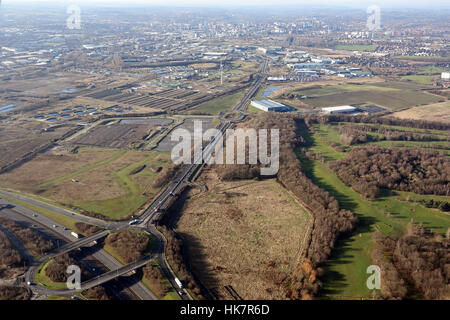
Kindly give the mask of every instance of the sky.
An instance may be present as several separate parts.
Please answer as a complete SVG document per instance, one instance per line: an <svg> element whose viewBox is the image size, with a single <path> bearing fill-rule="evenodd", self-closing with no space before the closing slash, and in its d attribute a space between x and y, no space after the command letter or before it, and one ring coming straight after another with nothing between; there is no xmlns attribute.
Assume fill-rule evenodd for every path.
<svg viewBox="0 0 450 320"><path fill-rule="evenodd" d="M429 0L425 1L421 0L335 0L0 0L1 4L36 3L44 3L73 4L98 4L112 6L119 4L125 4L129 6L133 4L143 4L163 6L182 6L186 7L193 6L205 6L209 7L218 6L283 6L310 5L325 5L331 7L335 6L358 7L366 7L370 5L378 5L381 7L397 7L401 8L422 7L441 7L450 8L450 0Z"/></svg>

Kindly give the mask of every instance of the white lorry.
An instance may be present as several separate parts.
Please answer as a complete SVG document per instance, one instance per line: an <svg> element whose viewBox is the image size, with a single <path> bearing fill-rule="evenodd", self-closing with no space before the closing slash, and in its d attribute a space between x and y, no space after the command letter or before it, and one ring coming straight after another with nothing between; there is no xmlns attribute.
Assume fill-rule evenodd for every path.
<svg viewBox="0 0 450 320"><path fill-rule="evenodd" d="M76 238L77 238L78 240L79 236L77 233L73 232L71 232L71 235Z"/></svg>
<svg viewBox="0 0 450 320"><path fill-rule="evenodd" d="M181 281L176 277L175 276L175 281L176 283L179 287L181 290L183 287L183 285Z"/></svg>

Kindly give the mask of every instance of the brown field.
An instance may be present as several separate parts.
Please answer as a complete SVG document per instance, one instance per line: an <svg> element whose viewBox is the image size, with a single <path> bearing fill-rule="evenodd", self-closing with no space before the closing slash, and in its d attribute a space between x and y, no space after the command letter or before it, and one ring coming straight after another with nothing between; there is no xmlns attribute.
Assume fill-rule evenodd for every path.
<svg viewBox="0 0 450 320"><path fill-rule="evenodd" d="M243 299L285 299L282 287L276 283L275 278L292 272L296 264L301 260L311 221L310 217L302 207L274 180L256 181L252 180L218 183L217 177L214 171L206 170L198 181L207 185L208 191L187 200L182 211L182 215L177 224L176 230L188 244L190 260L193 271L207 288L225 300L233 298L225 291L225 286L232 286ZM196 194L199 190L193 190L191 194Z"/></svg>
<svg viewBox="0 0 450 320"><path fill-rule="evenodd" d="M217 69L218 67L218 65L214 63L200 63L196 64L192 64L191 67L195 69Z"/></svg>
<svg viewBox="0 0 450 320"><path fill-rule="evenodd" d="M151 135L160 130L160 128L169 124L173 121L170 120L162 119L156 119L130 120L121 120L116 123L106 125L102 124L98 125L93 128L86 134L75 139L69 143L77 145L97 146L113 148L137 148Z"/></svg>
<svg viewBox="0 0 450 320"><path fill-rule="evenodd" d="M76 154L57 152L54 150L45 154L41 154L32 160L13 170L4 174L0 175L0 186L21 190L28 192L36 192L38 193L43 191L40 185L81 169L107 159L111 156L111 150L95 149L89 149L80 149Z"/></svg>
<svg viewBox="0 0 450 320"><path fill-rule="evenodd" d="M159 191L151 186L158 174L152 168L163 167L169 162L170 155L166 153L106 149L100 148L79 148L76 153L70 152L71 148L58 147L44 154L40 154L32 160L25 163L9 172L0 175L0 187L7 188L36 195L68 207L77 207L87 212L98 214L112 218L121 218L131 214L139 209L153 197Z"/></svg>
<svg viewBox="0 0 450 320"><path fill-rule="evenodd" d="M53 131L44 132L43 129L48 126L48 125L35 121L18 121L6 123L5 121L0 123L0 168L20 159L25 155L41 148L48 144L53 140L62 136L69 131L73 129L73 127L64 127L58 128Z"/></svg>
<svg viewBox="0 0 450 320"><path fill-rule="evenodd" d="M446 101L446 102L414 107L406 110L394 113L393 116L403 119L411 119L420 120L437 121L450 123L450 101Z"/></svg>
<svg viewBox="0 0 450 320"><path fill-rule="evenodd" d="M107 164L109 165L101 166L76 176L78 183L74 183L70 180L67 180L59 184L54 186L47 192L51 192L53 198L57 199L61 202L66 203L82 201L99 201L117 198L126 195L126 190L123 189L113 174L127 167L131 164L140 161L145 158L146 154L142 152L135 152L131 151L125 153L117 159Z"/></svg>

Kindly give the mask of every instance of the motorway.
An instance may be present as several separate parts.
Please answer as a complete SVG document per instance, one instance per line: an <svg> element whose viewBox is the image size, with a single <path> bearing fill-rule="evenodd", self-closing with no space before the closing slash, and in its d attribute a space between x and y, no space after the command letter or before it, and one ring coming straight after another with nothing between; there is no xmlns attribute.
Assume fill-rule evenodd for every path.
<svg viewBox="0 0 450 320"><path fill-rule="evenodd" d="M170 207L176 198L189 183L189 179L197 170L201 170L202 162L210 157L218 141L218 136L224 133L232 124L243 120L245 116L243 109L256 94L265 79L265 75L269 60L265 60L254 84L231 112L241 112L241 117L236 120L223 120L218 128L219 131L214 138L207 144L199 158L195 158L193 164L185 165L175 177L157 197L139 218L138 223L131 227L145 230L155 237L158 243L157 250L151 257L158 256L161 268L171 284L175 288L181 299L191 299L187 291L179 288L175 281L175 277L168 264L165 257L165 240L162 234L154 227L153 223L160 213ZM71 231L57 224L50 219L25 208L13 204L6 201L6 203L17 207L21 214L61 235L65 239L69 239L69 243L61 247L53 253L42 258L30 267L26 275L26 281L33 282L34 274L39 265L60 254L69 252L104 237L112 231L122 230L130 227L128 222L109 223L101 220L81 215L43 202L10 192L0 191L0 195L22 201L68 217L99 226L107 229L89 237L78 240L71 236ZM92 255L110 270L87 283L82 284L83 290L106 282L120 275L125 274L142 266L149 261L150 257L134 263L124 266L103 250L100 250ZM129 287L141 300L153 300L157 297L138 280ZM50 295L66 293L70 294L79 290L53 290L32 284L31 289L35 292Z"/></svg>
<svg viewBox="0 0 450 320"><path fill-rule="evenodd" d="M33 262L25 275L25 282L33 283L34 279L34 274L40 265L51 258L60 253L61 249L66 248L66 252L69 247L73 250L80 247L79 242L81 241L82 245L86 245L84 239L87 238L77 239L71 235L71 230L66 229L52 220L38 213L0 198L0 206L9 205L9 207L4 208L0 211L2 215L17 221L25 221L31 223L38 228L44 228L54 235L59 248L55 252L43 257L37 261L33 259ZM91 255L109 270L117 270L124 266L105 251L101 249ZM155 300L158 298L139 281L131 281L129 289L139 298L143 300ZM29 287L33 292L45 295L68 295L74 292L67 290L53 290L33 284ZM105 232L109 233L109 230L99 232L103 237ZM63 242L67 242L66 245L59 247ZM92 237L89 242L93 242ZM98 237L98 233L94 237ZM50 207L46 206L47 210Z"/></svg>

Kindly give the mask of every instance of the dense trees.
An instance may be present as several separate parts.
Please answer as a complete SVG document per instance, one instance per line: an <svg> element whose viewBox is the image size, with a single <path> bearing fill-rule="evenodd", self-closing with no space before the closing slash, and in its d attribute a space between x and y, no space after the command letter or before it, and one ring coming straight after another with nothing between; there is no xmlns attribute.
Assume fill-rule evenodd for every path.
<svg viewBox="0 0 450 320"><path fill-rule="evenodd" d="M244 164L240 165L222 165L215 167L218 174L223 181L230 181L240 179L251 179L260 177L260 170L259 166L255 165L247 165Z"/></svg>
<svg viewBox="0 0 450 320"><path fill-rule="evenodd" d="M390 299L399 299L411 296L419 296L426 299L450 299L450 272L449 267L450 263L449 240L426 231L421 224L417 225L410 223L407 228L408 233L401 237L395 235L389 236L385 235L380 232L375 233L373 239L375 243L375 248L372 255L375 264L381 266L381 290L383 298Z"/></svg>
<svg viewBox="0 0 450 320"><path fill-rule="evenodd" d="M86 296L90 299L93 300L112 300L110 296L107 292L105 288L102 286L97 286L87 290Z"/></svg>
<svg viewBox="0 0 450 320"><path fill-rule="evenodd" d="M442 242L427 238L424 234L419 231L415 231L411 234L401 238L397 241L395 249L393 253L393 257L396 262L403 271L405 277L409 277L410 281L417 291L426 299L450 299L450 272L449 268L450 264L450 254L448 241L442 241Z"/></svg>
<svg viewBox="0 0 450 320"><path fill-rule="evenodd" d="M163 282L165 278L161 270L158 266L158 265L153 262L155 261L150 261L143 269L144 277L150 282L152 289L156 295L160 298L164 297L167 294L168 290L167 286Z"/></svg>
<svg viewBox="0 0 450 320"><path fill-rule="evenodd" d="M374 146L369 146L362 148L355 148L350 151L346 158L330 163L330 167L339 177L342 181L367 198L373 199L377 197L381 188L408 191L421 194L448 195L450 192L450 163L449 158L415 149L390 149Z"/></svg>
<svg viewBox="0 0 450 320"><path fill-rule="evenodd" d="M13 246L8 238L4 233L0 231L0 278L3 273L3 268L9 268L19 266L22 260L20 253Z"/></svg>
<svg viewBox="0 0 450 320"><path fill-rule="evenodd" d="M75 225L76 229L81 233L87 236L89 236L98 232L101 231L101 227L100 229L99 227L94 225L88 224L81 222L76 222Z"/></svg>
<svg viewBox="0 0 450 320"><path fill-rule="evenodd" d="M149 237L145 234L140 232L129 230L122 231L110 234L106 239L106 244L112 247L123 259L126 263L130 263L138 260L143 257L144 254L148 248L150 241Z"/></svg>
<svg viewBox="0 0 450 320"><path fill-rule="evenodd" d="M407 285L394 265L391 257L397 241L391 237L385 235L379 231L377 231L373 234L372 238L375 244L371 255L374 265L380 266L381 272L381 297L385 299L404 299L407 295Z"/></svg>
<svg viewBox="0 0 450 320"><path fill-rule="evenodd" d="M0 285L0 300L27 300L30 298L31 294L29 290L23 287L19 287L7 286Z"/></svg>
<svg viewBox="0 0 450 320"><path fill-rule="evenodd" d="M13 221L3 217L0 217L0 224L6 228L13 233L32 254L36 255L40 255L49 251L54 248L54 244L49 240L43 238L41 234L29 228L25 228L18 224Z"/></svg>
<svg viewBox="0 0 450 320"><path fill-rule="evenodd" d="M54 282L66 282L70 274L67 273L67 268L71 265L79 265L74 257L66 253L67 254L60 255L51 260L48 264L45 269L45 274L48 278ZM81 268L81 282L85 281L91 278L92 276L86 269Z"/></svg>
<svg viewBox="0 0 450 320"><path fill-rule="evenodd" d="M366 124L359 124L345 123L347 124L337 126L337 130L341 135L341 142L347 145L351 145L363 143L370 141L383 141L387 140L392 141L424 141L428 142L435 141L450 141L450 135L439 135L431 133L419 133L409 130L389 127L377 126Z"/></svg>
<svg viewBox="0 0 450 320"><path fill-rule="evenodd" d="M68 254L64 254L56 257L50 261L45 270L45 275L55 282L66 282L69 275L66 272L68 266L77 264L75 260Z"/></svg>
<svg viewBox="0 0 450 320"><path fill-rule="evenodd" d="M421 200L420 202L426 206L428 208L434 208L438 209L443 212L450 212L450 204L448 201L428 199L429 200Z"/></svg>

